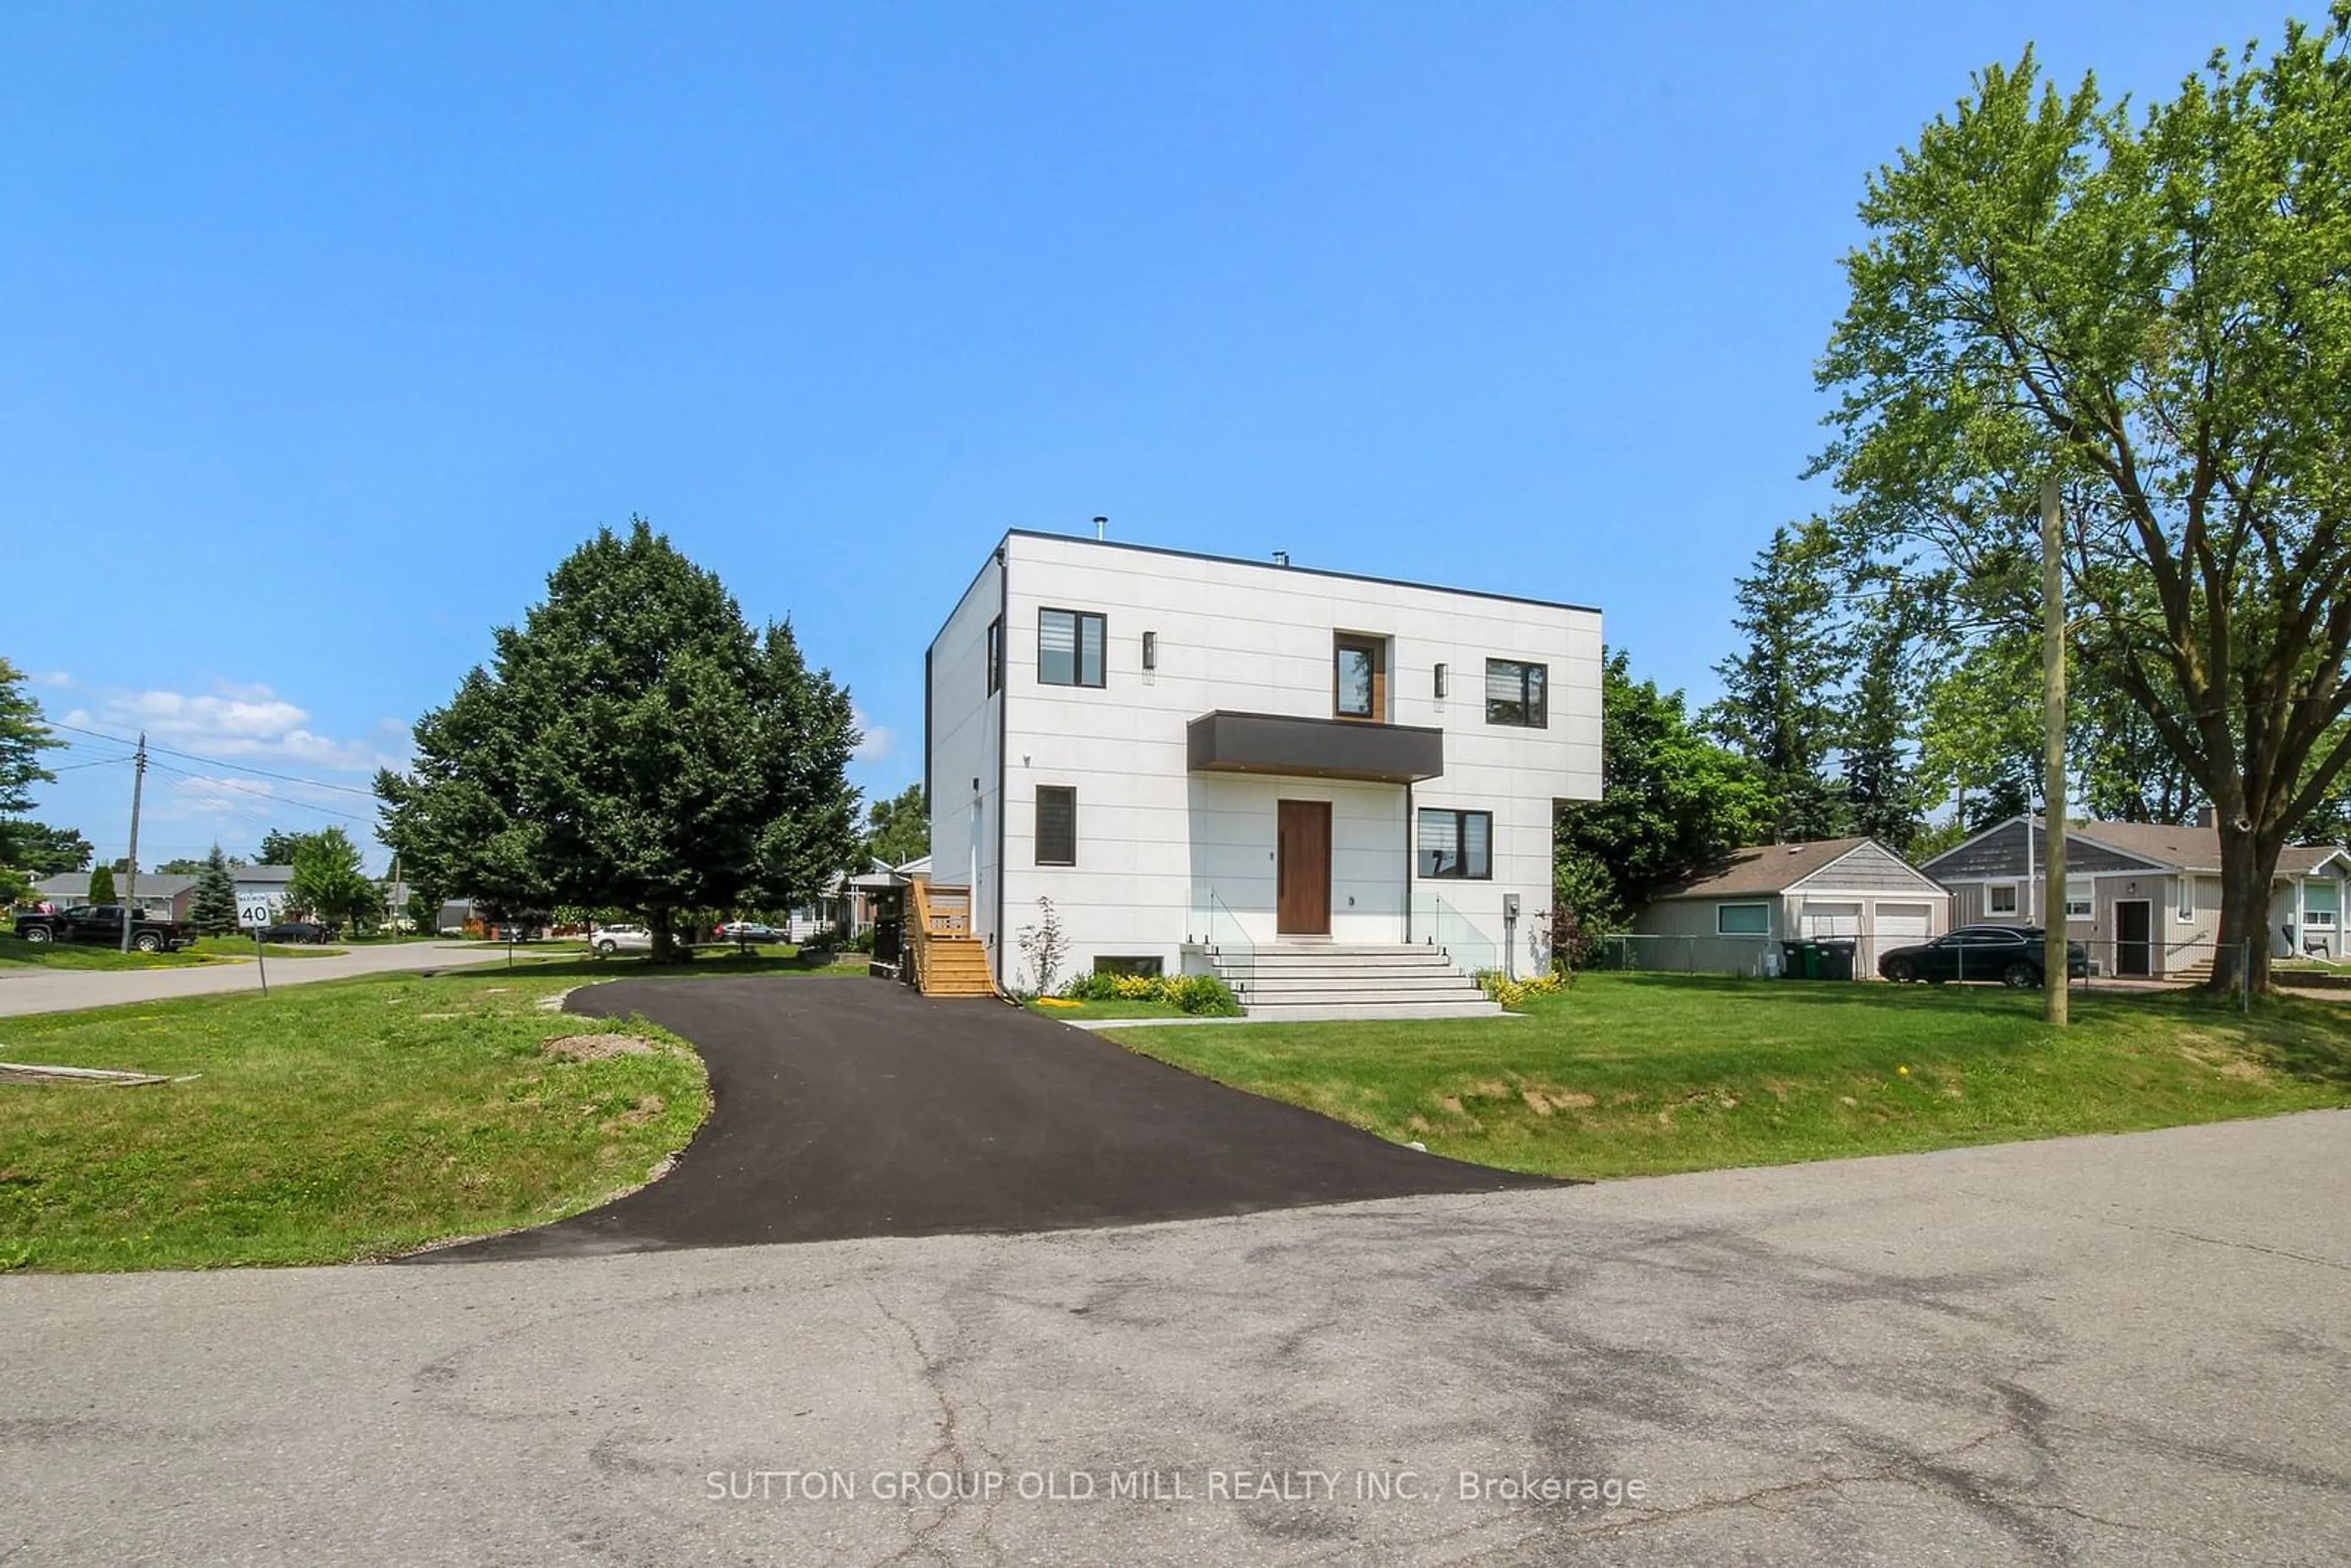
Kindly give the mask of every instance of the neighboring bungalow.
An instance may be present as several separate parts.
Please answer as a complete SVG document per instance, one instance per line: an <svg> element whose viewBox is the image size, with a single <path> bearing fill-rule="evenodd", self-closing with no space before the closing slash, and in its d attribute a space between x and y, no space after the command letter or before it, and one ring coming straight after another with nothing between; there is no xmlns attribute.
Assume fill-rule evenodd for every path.
<svg viewBox="0 0 2351 1568"><path fill-rule="evenodd" d="M143 872L138 876L135 898L138 905L161 915L168 904L170 920L185 921L193 904L197 879L192 875ZM34 881L34 901L51 903L60 907L88 904L90 873L76 871ZM124 873L113 875L119 900L129 879Z"/></svg>
<svg viewBox="0 0 2351 1568"><path fill-rule="evenodd" d="M929 876L931 859L926 854L895 867L875 858L865 872L853 875L835 873L813 903L795 907L787 915L787 940L803 944L822 934L831 933L845 940L852 940L873 928L878 919L896 916L904 889L914 875Z"/></svg>
<svg viewBox="0 0 2351 1568"><path fill-rule="evenodd" d="M1782 941L1842 938L1855 943L1855 977L1875 978L1878 956L1894 947L1928 941L1950 928L1949 891L1886 846L1865 837L1741 848L1655 894L1633 922L1636 936L1681 940L1678 956L1669 941L1635 962L1643 967L1682 967L1752 974L1775 973Z"/></svg>
<svg viewBox="0 0 2351 1568"><path fill-rule="evenodd" d="M2220 836L2208 810L2195 826L2085 821L2068 826L2065 911L2070 938L2087 943L2095 972L2128 977L2197 978L2209 971L2217 937L2221 896ZM2046 862L2045 823L2020 817L2004 821L1928 862L1924 869L1954 890L1958 923L2030 925L2043 923L2040 869ZM2340 845L2288 847L2280 855L2267 921L2273 956L2344 956L2342 915L2351 855Z"/></svg>

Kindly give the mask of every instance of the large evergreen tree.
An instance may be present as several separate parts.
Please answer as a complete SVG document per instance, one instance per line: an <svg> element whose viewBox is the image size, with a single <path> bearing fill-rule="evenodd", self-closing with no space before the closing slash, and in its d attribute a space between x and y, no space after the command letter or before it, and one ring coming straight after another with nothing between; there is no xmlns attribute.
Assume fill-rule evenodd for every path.
<svg viewBox="0 0 2351 1568"><path fill-rule="evenodd" d="M215 842L196 874L196 883L190 908L190 924L204 935L219 935L235 930L239 914L233 872L221 847Z"/></svg>
<svg viewBox="0 0 2351 1568"><path fill-rule="evenodd" d="M54 776L39 765L40 752L58 744L43 721L39 704L22 691L23 674L5 658L0 658L0 873L34 869L30 862L36 841L31 825L12 820L32 807L31 786L53 779Z"/></svg>
<svg viewBox="0 0 2351 1568"><path fill-rule="evenodd" d="M2291 25L2273 56L2213 57L2171 99L2142 107L2105 101L2093 79L2064 94L2042 80L2032 57L1982 72L1969 98L1870 179L1860 214L1871 237L1846 262L1851 296L1819 373L1839 400L1821 463L1848 497L1835 527L1855 556L1959 583L1983 621L2026 630L2038 622L2038 486L2057 477L2068 517L2063 553L2073 654L2130 701L2220 819L2222 894L2214 988L2267 982L2266 913L2278 852L2351 768L2351 311L2345 226L2351 181L2351 6L2338 2L2323 27Z"/></svg>
<svg viewBox="0 0 2351 1568"><path fill-rule="evenodd" d="M1751 761L1771 795L1773 814L1766 837L1801 841L1834 836L1845 830L1841 790L1827 776L1827 761L1837 738L1835 695L1847 658L1837 626L1838 585L1834 575L1834 541L1821 525L1813 522L1796 529L1778 528L1750 575L1739 580L1737 629L1746 637L1746 650L1716 666L1726 692L1703 716L1708 729Z"/></svg>
<svg viewBox="0 0 2351 1568"><path fill-rule="evenodd" d="M91 873L89 885L88 903L98 905L111 904L117 901L117 889L110 866L99 865Z"/></svg>
<svg viewBox="0 0 2351 1568"><path fill-rule="evenodd" d="M656 961L673 956L672 918L683 910L790 907L809 900L855 852L858 838L845 767L856 739L846 691L807 665L788 624L754 632L715 574L695 566L640 518L624 538L604 529L554 570L546 601L496 635L492 664L470 672L450 702L416 722L416 764L408 775L380 774L383 837L421 883L514 907L623 907L643 915L653 930Z"/></svg>
<svg viewBox="0 0 2351 1568"><path fill-rule="evenodd" d="M57 827L37 821L0 822L0 834L8 838L11 852L0 860L14 863L38 878L89 870L94 859L94 848L78 830Z"/></svg>

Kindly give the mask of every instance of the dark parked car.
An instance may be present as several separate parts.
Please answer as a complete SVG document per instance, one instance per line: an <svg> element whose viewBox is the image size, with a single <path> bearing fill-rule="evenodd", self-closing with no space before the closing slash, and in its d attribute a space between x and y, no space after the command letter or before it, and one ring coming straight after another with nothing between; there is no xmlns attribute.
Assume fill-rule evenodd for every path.
<svg viewBox="0 0 2351 1568"><path fill-rule="evenodd" d="M1962 926L1928 944L1894 948L1879 957L1878 973L1892 981L1922 980L1934 985L1950 981L1997 981L2014 988L2040 988L2044 978L2045 932L2043 928L1998 925ZM2068 974L2071 978L2085 978L2088 973L2087 950L2082 942L2068 942Z"/></svg>
<svg viewBox="0 0 2351 1568"><path fill-rule="evenodd" d="M339 928L314 922L282 922L263 927L259 936L265 943L319 945L336 939Z"/></svg>

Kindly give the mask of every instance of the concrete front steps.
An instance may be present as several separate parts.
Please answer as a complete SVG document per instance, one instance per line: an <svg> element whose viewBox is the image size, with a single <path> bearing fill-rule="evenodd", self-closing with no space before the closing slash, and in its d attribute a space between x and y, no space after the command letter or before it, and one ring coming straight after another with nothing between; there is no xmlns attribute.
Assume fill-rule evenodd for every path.
<svg viewBox="0 0 2351 1568"><path fill-rule="evenodd" d="M1219 977L1233 990L1252 1020L1279 1021L1284 1019L1431 1019L1499 1016L1503 1010L1456 967L1443 948L1428 946L1298 943L1257 946L1252 953L1211 946L1207 952Z"/></svg>

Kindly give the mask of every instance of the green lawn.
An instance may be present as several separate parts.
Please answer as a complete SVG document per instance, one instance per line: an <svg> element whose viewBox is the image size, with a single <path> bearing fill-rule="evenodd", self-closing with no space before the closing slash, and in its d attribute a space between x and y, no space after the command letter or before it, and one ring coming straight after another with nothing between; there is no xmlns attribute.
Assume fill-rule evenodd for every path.
<svg viewBox="0 0 2351 1568"><path fill-rule="evenodd" d="M0 1082L0 1266L73 1270L337 1261L396 1252L430 1240L509 1228L575 1213L643 1180L652 1166L688 1142L709 1108L701 1061L659 1030L543 1011L536 1004L578 982L570 965L370 978L0 1021L0 1061L144 1071L188 1080L138 1088ZM650 1038L657 1050L585 1061L547 1057L540 1048L550 1038L612 1031Z"/></svg>
<svg viewBox="0 0 2351 1568"><path fill-rule="evenodd" d="M1055 1005L1048 1006L1040 999L1033 998L1025 1004L1028 1009L1046 1017L1063 1020L1190 1017L1173 1003L1155 1000L1117 999L1085 1000L1070 1006L1067 998L1054 998Z"/></svg>
<svg viewBox="0 0 2351 1568"><path fill-rule="evenodd" d="M1528 1002L1522 1018L1479 1020L1265 1025L1107 1033L1128 1050L1458 1159L1552 1176L1602 1177L1904 1152L2036 1137L2131 1130L2351 1103L2351 1007L2312 1000L2259 1001L2249 1017L2196 995L2074 996L2073 1029L2058 1032L2040 1021L2040 994L1970 988L1724 980L1699 977L1586 975L1572 991Z"/></svg>
<svg viewBox="0 0 2351 1568"><path fill-rule="evenodd" d="M185 967L217 961L187 950L171 954L122 953L115 946L91 943L26 943L11 933L0 934L0 967L24 967L64 970L118 970Z"/></svg>

